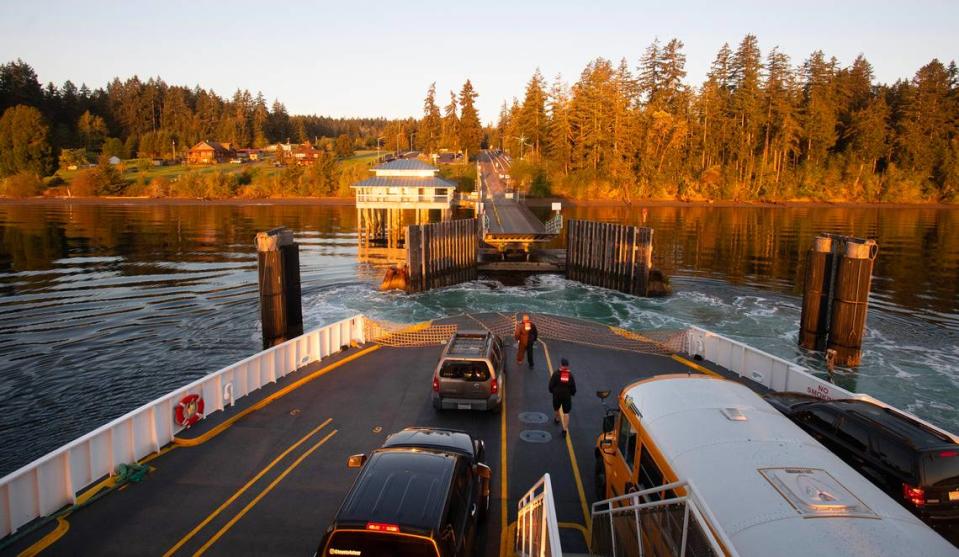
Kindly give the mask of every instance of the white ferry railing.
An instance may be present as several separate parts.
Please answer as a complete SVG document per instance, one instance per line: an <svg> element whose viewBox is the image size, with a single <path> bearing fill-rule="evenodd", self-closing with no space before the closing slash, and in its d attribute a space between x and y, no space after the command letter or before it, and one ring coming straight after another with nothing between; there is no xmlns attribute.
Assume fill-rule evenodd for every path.
<svg viewBox="0 0 959 557"><path fill-rule="evenodd" d="M75 504L79 492L100 479L114 473L119 464L134 462L173 442L175 435L184 429L175 422L174 413L180 399L189 394L199 394L204 400L206 417L232 405L236 400L301 368L341 351L344 345L365 343L364 316L358 315L311 331L210 374L132 411L15 471L0 479L0 539L36 518L49 515L66 505Z"/></svg>
<svg viewBox="0 0 959 557"><path fill-rule="evenodd" d="M800 392L826 400L850 398L868 401L915 420L959 442L959 437L907 412L883 402L867 394L854 393L814 375L802 366L719 334L691 325L685 335L684 350L687 354L700 357L704 360L718 365L740 376L751 380L777 392Z"/></svg>
<svg viewBox="0 0 959 557"><path fill-rule="evenodd" d="M686 481L679 481L593 503L591 511L592 520L590 554L613 557L620 556L669 555L677 557L708 557L724 555L734 557L738 555L731 541L720 528L712 528L709 524L718 524L713 514L697 495L693 485ZM680 490L684 491L682 495L676 494Z"/></svg>
<svg viewBox="0 0 959 557"><path fill-rule="evenodd" d="M523 557L550 557L562 555L558 524L550 477L547 472L518 502L518 512L516 526L515 553Z"/></svg>

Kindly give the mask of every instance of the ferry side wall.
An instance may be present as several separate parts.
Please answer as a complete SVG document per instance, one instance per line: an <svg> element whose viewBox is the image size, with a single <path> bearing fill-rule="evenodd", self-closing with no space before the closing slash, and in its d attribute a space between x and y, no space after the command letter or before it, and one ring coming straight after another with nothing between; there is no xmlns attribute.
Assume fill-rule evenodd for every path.
<svg viewBox="0 0 959 557"><path fill-rule="evenodd" d="M365 343L364 316L358 315L311 331L206 376L128 413L19 469L0 479L0 539L36 518L49 515L67 505L75 504L78 494L86 487L115 472L119 464L135 462L172 442L175 435L184 429L174 419L175 410L180 399L189 394L198 394L204 399L206 416L230 406L237 400L303 367L340 352L344 345Z"/></svg>

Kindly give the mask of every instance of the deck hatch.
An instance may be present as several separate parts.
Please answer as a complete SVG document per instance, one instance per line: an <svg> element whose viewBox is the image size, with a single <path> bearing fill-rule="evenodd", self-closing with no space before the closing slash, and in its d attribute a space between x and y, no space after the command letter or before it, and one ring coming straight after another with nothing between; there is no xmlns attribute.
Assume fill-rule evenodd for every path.
<svg viewBox="0 0 959 557"><path fill-rule="evenodd" d="M873 511L841 484L825 470L810 468L766 468L758 470L773 487L804 517L843 517L880 518Z"/></svg>

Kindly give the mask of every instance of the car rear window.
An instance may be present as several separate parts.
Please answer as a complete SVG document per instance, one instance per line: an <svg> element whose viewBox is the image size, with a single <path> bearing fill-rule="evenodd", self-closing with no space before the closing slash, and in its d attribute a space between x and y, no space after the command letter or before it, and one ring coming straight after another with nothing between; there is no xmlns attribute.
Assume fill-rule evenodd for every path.
<svg viewBox="0 0 959 557"><path fill-rule="evenodd" d="M323 554L324 556L335 557L348 556L357 557L389 555L399 557L437 557L437 552L433 543L427 539L400 534L393 534L374 532L341 531L333 534Z"/></svg>
<svg viewBox="0 0 959 557"><path fill-rule="evenodd" d="M937 450L929 452L923 454L921 459L924 475L924 484L931 487L941 486L939 487L959 485L959 451L955 450Z"/></svg>
<svg viewBox="0 0 959 557"><path fill-rule="evenodd" d="M450 379L460 379L468 381L485 381L489 379L489 369L486 363L482 361L445 361L440 371L440 377Z"/></svg>

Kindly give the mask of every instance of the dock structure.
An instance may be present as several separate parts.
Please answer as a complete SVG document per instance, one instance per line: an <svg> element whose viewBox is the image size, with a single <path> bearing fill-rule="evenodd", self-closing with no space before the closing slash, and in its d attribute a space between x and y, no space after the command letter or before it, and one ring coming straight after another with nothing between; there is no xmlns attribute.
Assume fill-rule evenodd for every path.
<svg viewBox="0 0 959 557"><path fill-rule="evenodd" d="M652 268L652 245L653 229L619 224L572 220L567 225L567 249L566 268L568 278L587 284L613 289L637 296L649 296L650 276Z"/></svg>
<svg viewBox="0 0 959 557"><path fill-rule="evenodd" d="M514 248L528 253L534 244L551 242L560 234L562 227L562 215L558 212L547 224L540 221L521 201L519 191L510 191L500 173L507 170L509 162L504 157L495 155L488 151L482 155L477 163L478 175L483 203L483 241L494 247L501 253Z"/></svg>
<svg viewBox="0 0 959 557"><path fill-rule="evenodd" d="M356 183L351 187L355 191L358 229L358 240L361 246L379 245L388 248L398 248L405 240L404 228L406 224L418 224L431 222L431 212L438 211L440 221L449 220L453 206L456 184L438 177L438 168L417 159L397 159L371 168L374 176Z"/></svg>
<svg viewBox="0 0 959 557"><path fill-rule="evenodd" d="M455 220L438 223L410 225L406 231L406 266L408 277L405 288L407 292L419 292L477 279L478 243L477 218Z"/></svg>
<svg viewBox="0 0 959 557"><path fill-rule="evenodd" d="M860 363L874 260L878 254L878 246L874 240L831 234L819 234L809 252L806 269L802 310L800 321L799 344L803 348L825 352L830 365L855 366Z"/></svg>

